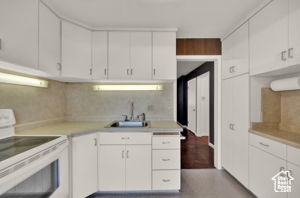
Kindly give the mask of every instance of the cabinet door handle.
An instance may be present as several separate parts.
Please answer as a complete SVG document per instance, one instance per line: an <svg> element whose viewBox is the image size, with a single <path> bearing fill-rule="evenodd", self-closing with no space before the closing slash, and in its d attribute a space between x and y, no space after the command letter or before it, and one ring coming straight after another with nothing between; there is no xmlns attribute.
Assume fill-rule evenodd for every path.
<svg viewBox="0 0 300 198"><path fill-rule="evenodd" d="M170 182L170 179L162 179L163 183L164 181L165 183Z"/></svg>
<svg viewBox="0 0 300 198"><path fill-rule="evenodd" d="M126 158L129 159L129 151L127 149L126 154Z"/></svg>
<svg viewBox="0 0 300 198"><path fill-rule="evenodd" d="M288 57L290 58L294 58L294 54L293 51L294 53L294 48L289 48L288 51Z"/></svg>
<svg viewBox="0 0 300 198"><path fill-rule="evenodd" d="M133 69L131 69L131 75L133 75Z"/></svg>
<svg viewBox="0 0 300 198"><path fill-rule="evenodd" d="M154 67L153 72L154 77L156 74L156 69Z"/></svg>
<svg viewBox="0 0 300 198"><path fill-rule="evenodd" d="M287 51L282 51L281 54L281 59L282 61L286 61L288 59L286 57Z"/></svg>
<svg viewBox="0 0 300 198"><path fill-rule="evenodd" d="M170 159L162 159L162 161L170 161Z"/></svg>
<svg viewBox="0 0 300 198"><path fill-rule="evenodd" d="M170 144L170 141L163 141L162 144Z"/></svg>
<svg viewBox="0 0 300 198"><path fill-rule="evenodd" d="M107 68L105 68L104 71L104 75L107 76Z"/></svg>
<svg viewBox="0 0 300 198"><path fill-rule="evenodd" d="M97 146L97 138L94 138L94 146Z"/></svg>
<svg viewBox="0 0 300 198"><path fill-rule="evenodd" d="M259 142L259 144L265 147L269 147L269 145L262 142Z"/></svg>
<svg viewBox="0 0 300 198"><path fill-rule="evenodd" d="M127 74L128 76L129 74L129 69L126 70Z"/></svg>
<svg viewBox="0 0 300 198"><path fill-rule="evenodd" d="M122 159L126 158L125 157L125 151L123 149L122 154Z"/></svg>

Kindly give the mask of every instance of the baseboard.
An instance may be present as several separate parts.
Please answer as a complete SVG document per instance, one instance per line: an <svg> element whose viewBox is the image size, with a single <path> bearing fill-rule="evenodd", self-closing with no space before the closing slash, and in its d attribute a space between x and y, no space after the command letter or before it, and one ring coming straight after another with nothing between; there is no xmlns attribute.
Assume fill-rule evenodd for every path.
<svg viewBox="0 0 300 198"><path fill-rule="evenodd" d="M209 144L208 145L212 148L214 149L214 145L213 144L209 142Z"/></svg>

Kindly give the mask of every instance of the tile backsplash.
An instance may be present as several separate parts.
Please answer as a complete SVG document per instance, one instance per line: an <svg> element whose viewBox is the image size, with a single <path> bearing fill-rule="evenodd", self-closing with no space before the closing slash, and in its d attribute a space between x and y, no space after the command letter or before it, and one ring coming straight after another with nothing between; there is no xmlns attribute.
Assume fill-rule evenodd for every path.
<svg viewBox="0 0 300 198"><path fill-rule="evenodd" d="M277 126L280 130L297 133L300 133L300 90L293 91L289 91L275 92L268 88L264 88L261 90L262 98L262 120L265 126Z"/></svg>
<svg viewBox="0 0 300 198"><path fill-rule="evenodd" d="M24 126L30 124L35 124L63 120L65 116L65 109L66 105L65 96L65 85L66 84L54 81L49 81L49 88L41 88L35 87L5 84L0 83L0 108L5 108L13 109L16 117L17 125L20 126Z"/></svg>
<svg viewBox="0 0 300 198"><path fill-rule="evenodd" d="M89 121L121 119L122 114L130 114L130 102L134 101L134 114L146 113L146 119L156 119L173 120L174 102L173 83L163 83L163 91L128 91L102 92L93 90L93 84L85 83L63 83L55 81L49 81L49 88L39 88L35 87L5 84L0 83L0 108L10 108L14 110L19 128L29 128L33 126L41 125L49 122L53 122L65 120L84 120Z"/></svg>
<svg viewBox="0 0 300 198"><path fill-rule="evenodd" d="M173 98L173 83L163 83L163 90L161 91L94 91L92 84L71 83L66 86L66 116L68 120L112 120L121 119L123 114L130 115L130 103L134 101L134 116L142 113L146 113L146 119L154 119L173 120L174 111Z"/></svg>

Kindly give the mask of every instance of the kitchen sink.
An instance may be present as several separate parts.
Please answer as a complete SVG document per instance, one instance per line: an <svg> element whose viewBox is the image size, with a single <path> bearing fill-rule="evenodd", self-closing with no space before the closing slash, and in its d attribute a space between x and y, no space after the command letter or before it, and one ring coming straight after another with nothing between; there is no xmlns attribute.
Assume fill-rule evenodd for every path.
<svg viewBox="0 0 300 198"><path fill-rule="evenodd" d="M145 122L139 121L116 121L107 126L109 128L120 128L124 127L135 128L145 128L150 126L150 122L149 121Z"/></svg>

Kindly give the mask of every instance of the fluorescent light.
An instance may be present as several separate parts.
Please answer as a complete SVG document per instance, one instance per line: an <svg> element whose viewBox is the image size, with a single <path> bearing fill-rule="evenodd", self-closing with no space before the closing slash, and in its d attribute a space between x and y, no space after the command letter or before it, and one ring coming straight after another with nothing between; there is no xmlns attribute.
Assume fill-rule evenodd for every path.
<svg viewBox="0 0 300 198"><path fill-rule="evenodd" d="M48 87L48 81L32 78L20 76L19 75L15 75L11 74L3 73L0 72L0 83L5 83L12 84L23 85L39 87Z"/></svg>
<svg viewBox="0 0 300 198"><path fill-rule="evenodd" d="M158 90L162 90L162 85L95 85L94 88L95 91L148 91L152 90L154 91Z"/></svg>

